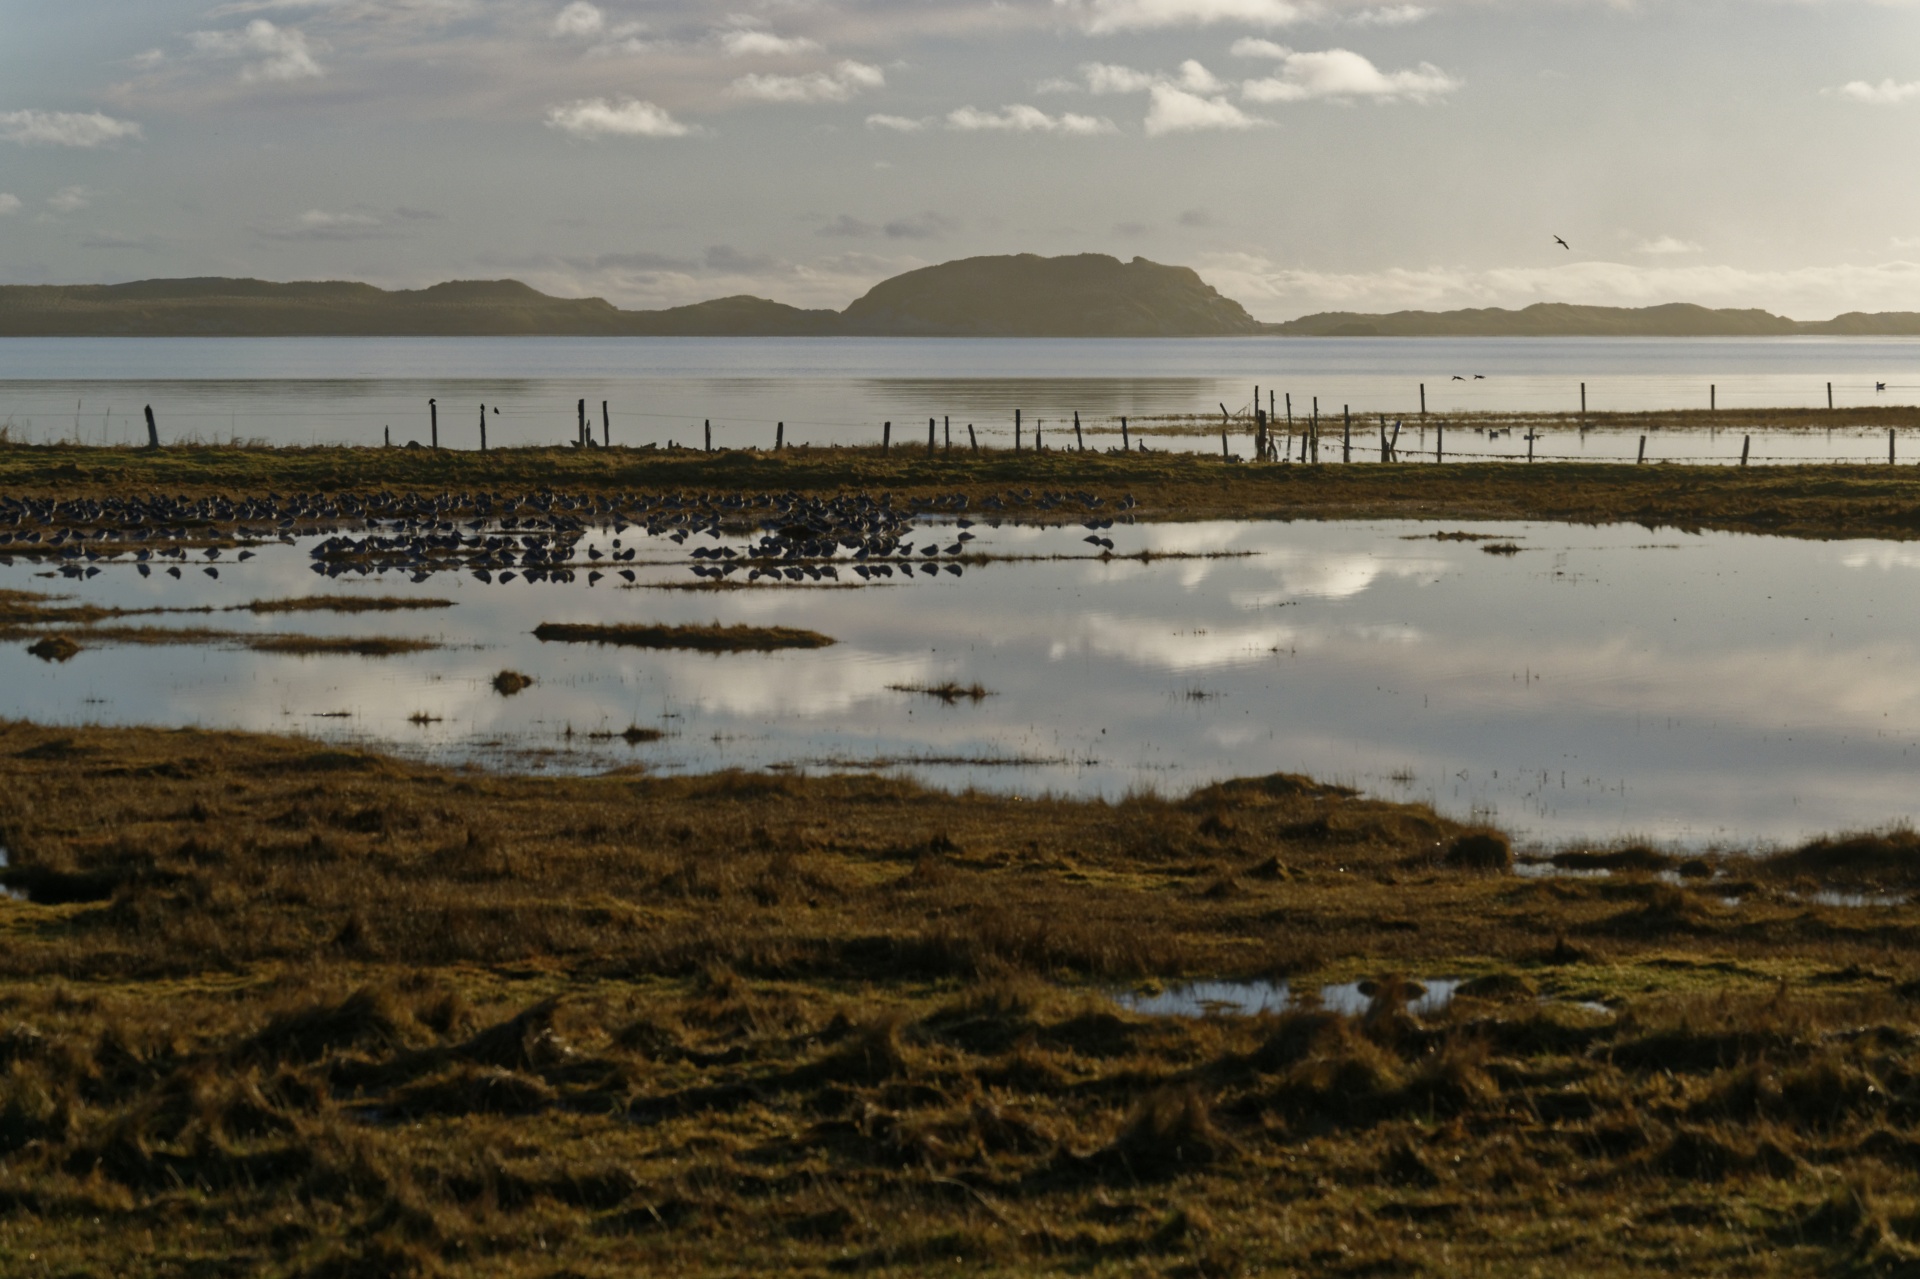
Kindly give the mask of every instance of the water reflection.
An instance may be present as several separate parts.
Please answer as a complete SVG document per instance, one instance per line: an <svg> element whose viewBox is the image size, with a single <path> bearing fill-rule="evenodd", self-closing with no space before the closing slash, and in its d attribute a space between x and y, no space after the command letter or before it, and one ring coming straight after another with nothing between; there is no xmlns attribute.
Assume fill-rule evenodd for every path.
<svg viewBox="0 0 1920 1279"><path fill-rule="evenodd" d="M1114 1001L1130 1011L1153 1016L1249 1016L1283 1012L1296 1005L1289 981L1201 981L1181 984L1149 992L1116 992ZM1375 998L1375 984L1364 981L1320 985L1315 997L1316 1006L1344 1016L1357 1016L1367 1011ZM1456 979L1427 979L1417 983L1420 993L1405 1003L1406 1010L1416 1016L1430 1016L1449 1007L1461 982Z"/></svg>
<svg viewBox="0 0 1920 1279"><path fill-rule="evenodd" d="M1779 840L1913 819L1920 750L1920 600L1908 547L1538 525L1497 527L1521 552L1502 558L1407 523L1114 525L1115 556L1093 556L1079 524L1047 529L977 523L982 553L1075 557L970 564L964 576L915 576L857 589L664 590L694 581L683 548L641 537L633 589L616 581L485 585L464 574L313 577L305 541L222 566L221 579L139 577L124 559L79 582L40 579L27 561L0 568L0 584L121 606L230 605L277 595L363 591L453 598L452 610L390 614L218 615L221 629L415 637L444 644L440 651L376 659L288 656L203 646L88 649L61 666L34 660L20 643L0 647L0 714L49 721L231 726L355 739L436 759L584 771L637 761L657 771L832 766L884 760L942 785L1117 796L1140 786L1177 791L1229 776L1291 770L1493 821L1533 839ZM530 634L540 622L718 622L818 629L840 641L828 650L723 656L541 643ZM995 694L950 705L896 688L951 681ZM505 699L490 684L503 667L534 675L534 687ZM657 742L589 738L636 725L665 731ZM574 554L612 545L605 526L584 534ZM1230 556L1141 562L1138 551Z"/></svg>

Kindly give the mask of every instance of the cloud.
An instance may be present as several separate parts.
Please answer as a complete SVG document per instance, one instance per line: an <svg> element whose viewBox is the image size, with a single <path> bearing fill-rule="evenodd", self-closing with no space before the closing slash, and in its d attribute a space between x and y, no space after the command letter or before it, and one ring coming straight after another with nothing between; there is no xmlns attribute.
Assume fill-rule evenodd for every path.
<svg viewBox="0 0 1920 1279"><path fill-rule="evenodd" d="M685 136L692 131L690 127L673 119L668 112L652 103L624 97L609 100L605 98L586 99L550 108L546 117L547 126L579 138L610 136L659 138Z"/></svg>
<svg viewBox="0 0 1920 1279"><path fill-rule="evenodd" d="M1246 114L1225 99L1203 97L1168 84L1157 84L1151 89L1150 107L1144 126L1147 136L1156 137L1172 133L1211 130L1242 130L1269 123Z"/></svg>
<svg viewBox="0 0 1920 1279"><path fill-rule="evenodd" d="M780 266L778 260L769 255L744 252L726 244L708 247L704 255L704 265L709 271L753 274L769 272Z"/></svg>
<svg viewBox="0 0 1920 1279"><path fill-rule="evenodd" d="M762 56L790 56L819 52L823 48L817 41L803 37L783 37L759 30L735 30L721 34L720 41L722 51L730 57Z"/></svg>
<svg viewBox="0 0 1920 1279"><path fill-rule="evenodd" d="M1086 63L1081 69L1086 81L1087 90L1095 95L1122 94L1147 91L1158 79L1154 74L1116 65L1097 63Z"/></svg>
<svg viewBox="0 0 1920 1279"><path fill-rule="evenodd" d="M575 0L559 12L554 19L551 30L556 37L591 38L601 33L606 25L603 11L586 0Z"/></svg>
<svg viewBox="0 0 1920 1279"><path fill-rule="evenodd" d="M128 237L105 235L90 235L81 240L81 246L86 249L127 250L149 252L156 251L162 247L162 242L156 237Z"/></svg>
<svg viewBox="0 0 1920 1279"><path fill-rule="evenodd" d="M1310 16L1307 9L1288 0L1056 0L1057 4L1077 12L1085 29L1094 34L1184 26L1198 26L1228 23L1261 28L1273 28L1295 24Z"/></svg>
<svg viewBox="0 0 1920 1279"><path fill-rule="evenodd" d="M815 233L827 237L856 238L870 238L882 236L894 239L921 239L938 238L958 228L959 222L936 212L931 211L914 217L898 218L881 225L872 224L842 213Z"/></svg>
<svg viewBox="0 0 1920 1279"><path fill-rule="evenodd" d="M871 114L866 119L866 124L870 128L899 132L918 132L926 127L926 121L887 114Z"/></svg>
<svg viewBox="0 0 1920 1279"><path fill-rule="evenodd" d="M16 196L5 193L0 193L0 216L5 216L18 212L22 207L22 201Z"/></svg>
<svg viewBox="0 0 1920 1279"><path fill-rule="evenodd" d="M314 58L305 35L297 29L279 27L265 19L254 19L240 31L198 31L188 36L195 50L205 57L248 59L241 72L242 82L290 82L324 75L324 70Z"/></svg>
<svg viewBox="0 0 1920 1279"><path fill-rule="evenodd" d="M1889 78L1876 85L1863 81L1853 81L1834 89L1822 90L1828 94L1843 97L1854 101L1877 105L1897 105L1915 97L1920 97L1920 81L1897 83Z"/></svg>
<svg viewBox="0 0 1920 1279"><path fill-rule="evenodd" d="M1643 254L1669 256L1698 253L1703 251L1699 244L1669 236L1661 236L1651 240L1644 240L1635 246L1635 251Z"/></svg>
<svg viewBox="0 0 1920 1279"><path fill-rule="evenodd" d="M86 188L79 186L69 186L61 189L47 200L47 204L56 211L62 213L76 212L89 206L91 202L91 194Z"/></svg>
<svg viewBox="0 0 1920 1279"><path fill-rule="evenodd" d="M136 139L141 136L141 126L133 122L117 120L101 113L77 113L22 110L0 113L0 140L26 145L31 144L91 148L130 138Z"/></svg>
<svg viewBox="0 0 1920 1279"><path fill-rule="evenodd" d="M1299 53L1265 40L1242 39L1233 46L1235 56L1273 58L1282 63L1276 76L1244 82L1242 95L1254 102L1294 102L1322 99L1344 100L1365 98L1384 103L1404 100L1423 102L1459 89L1461 83L1427 62L1414 69L1384 74L1362 55L1343 49Z"/></svg>
<svg viewBox="0 0 1920 1279"><path fill-rule="evenodd" d="M949 112L946 118L947 129L963 132L1044 132L1075 136L1086 136L1117 131L1111 120L1069 113L1054 117L1024 103L1004 106L998 113L981 111L969 105Z"/></svg>
<svg viewBox="0 0 1920 1279"><path fill-rule="evenodd" d="M1210 227L1215 224L1213 216L1205 208L1194 208L1182 212L1177 219L1180 226L1192 228L1201 228Z"/></svg>
<svg viewBox="0 0 1920 1279"><path fill-rule="evenodd" d="M1401 4L1364 10L1348 19L1353 26L1392 27L1408 25L1421 21L1431 15L1431 10L1415 4Z"/></svg>
<svg viewBox="0 0 1920 1279"><path fill-rule="evenodd" d="M885 80L880 68L852 61L841 61L832 72L816 72L800 75L750 74L735 80L728 90L737 96L771 102L846 102L866 90L884 88Z"/></svg>
<svg viewBox="0 0 1920 1279"><path fill-rule="evenodd" d="M260 234L265 238L294 242L347 242L379 238L391 234L384 219L368 212L332 212L320 210L309 210L296 217L291 224L262 230Z"/></svg>

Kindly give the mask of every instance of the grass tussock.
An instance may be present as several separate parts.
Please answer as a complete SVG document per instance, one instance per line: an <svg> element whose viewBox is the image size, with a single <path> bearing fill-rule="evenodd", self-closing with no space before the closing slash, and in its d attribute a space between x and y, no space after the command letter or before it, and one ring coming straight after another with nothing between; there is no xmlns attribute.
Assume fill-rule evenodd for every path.
<svg viewBox="0 0 1920 1279"><path fill-rule="evenodd" d="M43 661L51 663L65 663L82 651L82 647L67 635L56 634L43 637L30 644L26 649L29 654Z"/></svg>
<svg viewBox="0 0 1920 1279"><path fill-rule="evenodd" d="M0 880L26 899L0 900L0 1221L6 1247L57 1274L711 1275L774 1272L1501 1274L1575 1265L1580 1273L1902 1273L1920 1222L1918 907L1852 915L1802 900L1802 877L1856 871L1859 858L1809 859L1783 880L1756 872L1738 911L1646 875L1529 881L1450 850L1488 832L1293 776L1239 779L1174 798L1140 794L1115 803L938 793L890 778L751 775L514 778L447 770L286 737L0 724ZM1286 975L1297 992L1356 981L1369 1002L1355 1015L1299 1003L1276 1015L1155 1019L1121 1011L1108 992L1143 979ZM1441 977L1467 979L1445 1010L1414 1012Z"/></svg>
<svg viewBox="0 0 1920 1279"><path fill-rule="evenodd" d="M348 655L370 657L384 657L436 650L442 646L432 641L400 637L325 636L284 634L251 637L246 640L246 646L254 651L302 656L333 655Z"/></svg>
<svg viewBox="0 0 1920 1279"><path fill-rule="evenodd" d="M504 669L493 677L491 684L494 690L502 696L513 696L532 686L535 681L532 677L519 672Z"/></svg>
<svg viewBox="0 0 1920 1279"><path fill-rule="evenodd" d="M892 691L926 695L937 699L951 706L961 700L978 702L994 694L977 682L970 685L962 685L953 681L946 681L938 684L896 684L887 686Z"/></svg>
<svg viewBox="0 0 1920 1279"><path fill-rule="evenodd" d="M715 624L698 625L543 623L532 633L543 642L588 643L658 649L679 649L720 653L773 651L784 649L810 649L830 646L836 642L832 637L802 628Z"/></svg>
<svg viewBox="0 0 1920 1279"><path fill-rule="evenodd" d="M311 595L285 598L255 600L238 607L254 614L272 614L310 612L354 613L441 609L454 607L453 600L399 596Z"/></svg>

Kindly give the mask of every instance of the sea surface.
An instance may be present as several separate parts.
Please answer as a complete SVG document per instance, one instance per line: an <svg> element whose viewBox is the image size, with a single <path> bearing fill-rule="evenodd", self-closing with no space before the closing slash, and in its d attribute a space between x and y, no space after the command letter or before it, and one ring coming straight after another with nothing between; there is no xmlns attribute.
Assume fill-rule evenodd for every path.
<svg viewBox="0 0 1920 1279"><path fill-rule="evenodd" d="M571 441L581 400L595 428L618 444L692 444L768 448L781 430L787 443L875 443L890 422L895 441L923 443L930 418L964 447L969 425L984 448L1011 444L1015 412L1058 447L1079 413L1088 448L1116 445L1122 415L1150 447L1219 450L1217 435L1155 434L1155 424L1173 416L1234 414L1231 450L1247 453L1245 417L1257 387L1282 421L1321 417L1323 461L1377 459L1379 418L1403 422L1403 460L1512 456L1629 458L1639 455L1638 438L1619 431L1553 432L1540 438L1421 434L1421 394L1432 419L1486 410L1562 411L1595 410L1817 406L1855 406L1920 403L1920 338L1787 337L1722 339L724 339L678 338L254 339L0 339L0 427L12 440L144 443L143 408L152 405L164 440L370 445L433 439L432 399L442 447L477 448L482 405L492 446ZM1755 460L1887 460L1886 431L1877 428L1743 437L1709 432L1649 441L1646 460L1736 461L1744 445ZM1328 453L1329 430L1350 441Z"/></svg>
<svg viewBox="0 0 1920 1279"><path fill-rule="evenodd" d="M1920 546L1880 541L1817 541L1550 524L1196 522L1191 524L1019 525L976 517L970 551L1004 559L862 583L843 568L840 582L709 592L661 589L699 584L688 550L743 540L675 542L626 530L638 582L587 581L588 549L612 550L611 526L587 534L575 582L482 582L465 573L316 576L310 539L260 545L254 559L141 578L127 558L100 560L97 576L68 581L33 560L0 565L0 585L122 606L216 606L315 592L424 595L455 601L434 612L260 616L245 612L132 619L153 624L425 638L445 647L393 658L303 657L205 645L89 648L59 665L30 657L23 642L0 645L0 715L54 723L193 725L314 734L456 765L583 773L636 764L662 774L728 767L896 772L950 787L1117 797L1146 787L1174 795L1222 778L1290 771L1492 822L1540 845L1642 836L1689 846L1792 840L1920 817ZM542 642L531 633L541 622L714 622L810 627L839 641L826 649L726 656ZM535 677L526 692L502 698L491 679L506 667ZM986 692L948 704L914 688L951 682ZM915 540L947 541L955 530L923 518ZM1438 531L1483 533L1496 541L1434 540ZM619 735L636 726L665 736L631 743ZM1112 540L1111 558L1085 538Z"/></svg>

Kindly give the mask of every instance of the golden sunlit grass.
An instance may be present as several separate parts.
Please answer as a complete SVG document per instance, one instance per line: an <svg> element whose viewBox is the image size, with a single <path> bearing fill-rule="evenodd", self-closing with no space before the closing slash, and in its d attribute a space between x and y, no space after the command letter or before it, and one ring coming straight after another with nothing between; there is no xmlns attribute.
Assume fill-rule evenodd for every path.
<svg viewBox="0 0 1920 1279"><path fill-rule="evenodd" d="M0 724L0 834L17 900L0 901L0 1254L52 1273L516 1276L769 1273L1236 1274L1897 1274L1914 1264L1920 1129L1915 907L1837 910L1806 899L1809 886L1914 883L1911 831L1839 836L1754 863L1725 852L1680 867L1625 850L1606 879L1532 879L1505 874L1506 842L1427 812L1283 775L1111 802L940 793L890 778L767 776L520 778L430 767L288 737ZM1352 1017L1310 1006L1254 1018L1155 1019L1123 1011L1109 992L1194 977L1287 978L1295 991L1370 977L1371 1005ZM1437 978L1470 979L1446 1011L1415 1018L1406 1002Z"/></svg>

